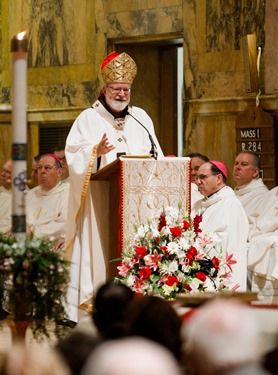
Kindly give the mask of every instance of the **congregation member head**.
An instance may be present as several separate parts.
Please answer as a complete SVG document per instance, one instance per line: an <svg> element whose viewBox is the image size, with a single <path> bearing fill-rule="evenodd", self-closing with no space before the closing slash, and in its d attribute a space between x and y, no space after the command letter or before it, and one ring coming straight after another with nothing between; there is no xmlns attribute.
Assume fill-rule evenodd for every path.
<svg viewBox="0 0 278 375"><path fill-rule="evenodd" d="M242 151L236 156L234 165L233 170L233 178L237 184L237 186L241 186L245 185L249 183L254 179L258 179L260 170L260 159L259 155L251 151Z"/></svg>
<svg viewBox="0 0 278 375"><path fill-rule="evenodd" d="M38 162L38 182L42 189L48 191L55 187L61 180L62 172L62 163L59 157L53 154L46 154L41 156Z"/></svg>
<svg viewBox="0 0 278 375"><path fill-rule="evenodd" d="M201 165L196 176L197 183L200 193L207 197L208 197L220 190L222 187L226 186L227 177L228 177L227 169L224 163L216 160L211 160Z"/></svg>
<svg viewBox="0 0 278 375"><path fill-rule="evenodd" d="M144 337L158 343L168 349L179 362L182 356L181 320L177 313L169 303L160 297L148 295L141 296L143 297L135 299L129 304L128 309L127 332L127 336L137 336Z"/></svg>
<svg viewBox="0 0 278 375"><path fill-rule="evenodd" d="M191 169L190 167L191 175L191 182L197 184L196 177L198 173L200 166L206 162L210 161L208 160L210 159L206 156L199 153L190 153L187 155L186 156L191 158Z"/></svg>
<svg viewBox="0 0 278 375"><path fill-rule="evenodd" d="M66 158L64 146L58 146L54 149L53 154L59 157L62 163L62 172L61 181L64 182L70 181L69 180L69 170Z"/></svg>
<svg viewBox="0 0 278 375"><path fill-rule="evenodd" d="M113 339L121 337L125 335L128 317L127 310L128 306L132 300L134 294L132 290L124 284L116 283L114 281L110 281L98 287L99 288L94 299L94 307L92 317L93 321L95 324L102 339Z"/></svg>
<svg viewBox="0 0 278 375"><path fill-rule="evenodd" d="M141 337L128 337L115 340L106 341L93 350L92 354L89 358L80 374L82 375L181 375L181 368L176 360L169 350L155 342L146 339Z"/></svg>
<svg viewBox="0 0 278 375"><path fill-rule="evenodd" d="M40 158L40 155L35 155L32 161L31 168L31 176L30 187L33 187L31 188L38 186L38 162Z"/></svg>
<svg viewBox="0 0 278 375"><path fill-rule="evenodd" d="M0 176L0 185L2 185L6 190L10 190L11 188L11 181L12 175L11 177L12 171L12 160L10 159L6 161L2 168Z"/></svg>
<svg viewBox="0 0 278 375"><path fill-rule="evenodd" d="M261 367L260 363L263 353L263 343L257 320L250 307L237 300L231 299L217 298L206 303L195 311L188 320L185 326L185 336L187 357L188 363L192 367L193 373L205 375L252 374L266 374Z"/></svg>

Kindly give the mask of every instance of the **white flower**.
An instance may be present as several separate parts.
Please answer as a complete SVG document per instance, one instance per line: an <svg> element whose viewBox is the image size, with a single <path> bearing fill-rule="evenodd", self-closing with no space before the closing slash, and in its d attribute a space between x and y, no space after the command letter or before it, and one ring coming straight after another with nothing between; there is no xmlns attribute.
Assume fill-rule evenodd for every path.
<svg viewBox="0 0 278 375"><path fill-rule="evenodd" d="M174 261L167 263L163 263L161 267L161 273L164 274L171 274L177 271L178 269L178 263L175 259Z"/></svg>
<svg viewBox="0 0 278 375"><path fill-rule="evenodd" d="M179 249L179 244L178 244L175 242L170 242L169 244L168 242L167 248L170 254L177 254L177 253Z"/></svg>
<svg viewBox="0 0 278 375"><path fill-rule="evenodd" d="M169 286L165 284L164 284L162 288L165 296L169 296L173 291L177 290L177 289L176 285L170 286Z"/></svg>
<svg viewBox="0 0 278 375"><path fill-rule="evenodd" d="M199 293L199 291L200 281L198 279L194 278L189 284L191 288L191 292L194 293Z"/></svg>

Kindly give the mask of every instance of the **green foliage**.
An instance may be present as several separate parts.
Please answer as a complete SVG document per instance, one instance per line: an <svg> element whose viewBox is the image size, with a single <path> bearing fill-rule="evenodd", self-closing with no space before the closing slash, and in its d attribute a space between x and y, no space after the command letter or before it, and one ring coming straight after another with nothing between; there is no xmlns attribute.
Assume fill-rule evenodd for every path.
<svg viewBox="0 0 278 375"><path fill-rule="evenodd" d="M66 292L69 280L69 268L70 262L62 259L62 253L53 251L51 242L44 239L38 239L30 238L23 241L17 241L15 238L7 237L0 233L0 272L4 273L6 282L5 281L4 303L18 320L27 315L30 320L30 325L35 338L39 339L44 335L48 337L47 324L52 321L55 325L54 332L59 337L62 333L63 327L58 324L65 316Z"/></svg>

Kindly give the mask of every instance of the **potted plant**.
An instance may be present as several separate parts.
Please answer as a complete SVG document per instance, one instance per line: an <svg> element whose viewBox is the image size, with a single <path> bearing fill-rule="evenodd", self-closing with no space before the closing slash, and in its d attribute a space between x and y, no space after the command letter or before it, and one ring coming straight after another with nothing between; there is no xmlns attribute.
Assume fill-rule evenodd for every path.
<svg viewBox="0 0 278 375"><path fill-rule="evenodd" d="M35 338L39 340L43 336L49 337L47 326L49 322L54 322L54 332L56 336L60 336L64 327L59 324L66 316L65 307L67 286L69 281L69 261L63 260L61 252L55 252L52 250L53 242L43 239L29 238L22 240L5 236L0 233L0 271L4 277L4 286L3 305L6 310L10 312L15 324L23 324L24 321L31 328Z"/></svg>

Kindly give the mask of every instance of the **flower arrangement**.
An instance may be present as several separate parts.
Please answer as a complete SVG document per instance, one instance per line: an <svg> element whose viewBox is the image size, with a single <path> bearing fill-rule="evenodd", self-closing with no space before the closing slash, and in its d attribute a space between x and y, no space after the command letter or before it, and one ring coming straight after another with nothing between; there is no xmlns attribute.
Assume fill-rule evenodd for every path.
<svg viewBox="0 0 278 375"><path fill-rule="evenodd" d="M36 339L40 338L44 335L48 337L47 324L50 320L55 323L54 333L59 337L62 333L63 327L58 323L65 318L65 303L66 291L69 279L69 262L62 259L60 252L54 252L52 249L53 243L44 239L39 239L31 238L20 241L11 237L7 237L0 233L0 271L5 280L4 289L3 305L7 310L13 314L15 320L19 320L25 317L30 321L30 326Z"/></svg>
<svg viewBox="0 0 278 375"><path fill-rule="evenodd" d="M115 280L126 284L134 291L141 294L157 294L166 299L174 299L178 293L193 293L229 290L228 286L232 271L232 265L236 263L232 256L227 254L222 250L219 238L216 234L206 233L199 228L202 217L198 215L192 220L186 215L182 216L180 208L166 207L155 214L147 223L135 228L136 233L134 239L122 253L121 264L118 268L119 275Z"/></svg>

